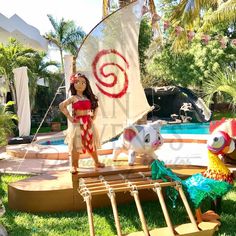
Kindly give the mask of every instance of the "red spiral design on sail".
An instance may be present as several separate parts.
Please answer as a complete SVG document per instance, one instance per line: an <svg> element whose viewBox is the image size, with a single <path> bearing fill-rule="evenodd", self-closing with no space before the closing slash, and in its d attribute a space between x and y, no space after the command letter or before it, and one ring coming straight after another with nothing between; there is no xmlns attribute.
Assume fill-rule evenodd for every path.
<svg viewBox="0 0 236 236"><path fill-rule="evenodd" d="M97 65L101 57L111 54L113 54L118 57L122 59L125 63L126 67L129 68L129 64L124 56L114 49L110 49L106 50L104 49L97 53L92 63L92 67L93 73L97 81L96 85L100 92L109 97L115 98L119 98L123 96L126 92L128 88L128 76L126 72L126 68L124 68L120 65L115 62L108 62L104 63L98 68L97 69ZM124 78L124 83L122 88L120 92L115 93L111 93L105 90L102 86L106 88L110 88L115 86L119 81L117 80L119 79L115 73L111 72L105 73L103 69L107 66L114 66L118 68L119 68L119 70L123 72ZM102 77L105 78L112 76L113 78L112 82L106 82L99 77L97 71L99 71Z"/></svg>

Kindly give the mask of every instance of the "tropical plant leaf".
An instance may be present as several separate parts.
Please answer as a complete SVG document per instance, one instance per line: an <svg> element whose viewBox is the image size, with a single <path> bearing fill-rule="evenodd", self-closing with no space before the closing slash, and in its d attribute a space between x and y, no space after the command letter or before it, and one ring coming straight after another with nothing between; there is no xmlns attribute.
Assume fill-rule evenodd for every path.
<svg viewBox="0 0 236 236"><path fill-rule="evenodd" d="M203 86L204 92L206 95L205 99L208 105L212 102L212 99L215 94L222 95L220 94L224 93L228 94L232 99L231 103L234 108L236 105L236 71L231 69L226 69L222 71L220 70L219 70L215 73L211 75L211 79L209 81L205 82Z"/></svg>
<svg viewBox="0 0 236 236"><path fill-rule="evenodd" d="M225 22L229 24L235 22L236 20L236 0L230 0L221 4L217 10L212 12L212 13L205 21L202 27L201 27L203 31L209 30L214 24Z"/></svg>
<svg viewBox="0 0 236 236"><path fill-rule="evenodd" d="M14 124L14 120L17 121L18 119L16 115L10 109L10 107L15 103L11 101L8 102L8 103L4 105L0 105L0 146L3 146L7 144L7 140L9 136L13 133L13 130L16 126L15 122Z"/></svg>
<svg viewBox="0 0 236 236"><path fill-rule="evenodd" d="M50 44L55 46L59 49L61 60L61 70L63 73L64 69L63 51L68 51L75 57L77 57L78 50L79 46L86 34L85 33L82 29L81 27L77 27L74 21L68 20L63 19L65 18L61 18L59 22L58 22L54 19L52 15L48 15L48 17L54 29L50 31L45 34L44 37L48 40Z"/></svg>

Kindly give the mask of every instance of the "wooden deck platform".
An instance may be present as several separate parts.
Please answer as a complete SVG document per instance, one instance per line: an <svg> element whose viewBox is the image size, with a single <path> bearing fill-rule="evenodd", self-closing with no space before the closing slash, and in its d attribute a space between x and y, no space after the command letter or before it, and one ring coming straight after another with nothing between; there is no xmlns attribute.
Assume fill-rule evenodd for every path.
<svg viewBox="0 0 236 236"><path fill-rule="evenodd" d="M85 167L80 169L78 174L71 174L67 171L60 171L50 172L37 176L35 176L9 184L8 189L9 207L12 209L25 212L50 212L73 211L78 211L86 208L86 205L77 190L79 182L79 178L104 176L118 174L129 174L141 172L150 172L150 167L139 164L134 165L136 166L131 167L127 165L119 166L108 166L104 168L96 169L92 167L88 168ZM184 178L195 173L203 171L206 168L196 167L180 167L176 166L174 170L177 174ZM92 198L92 204L94 208L108 206L110 205L110 201L108 197L99 195ZM132 201L133 198L131 197L129 192L126 193L121 193L116 195L117 203L118 204L126 203ZM156 199L156 197L153 191L143 190L139 192L141 201Z"/></svg>

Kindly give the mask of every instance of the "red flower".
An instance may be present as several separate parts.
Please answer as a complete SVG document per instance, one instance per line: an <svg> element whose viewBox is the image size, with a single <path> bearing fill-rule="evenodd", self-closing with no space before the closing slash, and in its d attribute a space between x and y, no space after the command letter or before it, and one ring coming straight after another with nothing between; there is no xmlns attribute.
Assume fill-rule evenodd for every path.
<svg viewBox="0 0 236 236"><path fill-rule="evenodd" d="M223 37L219 39L219 42L221 46L221 48L226 48L227 46L226 47L227 43L227 40Z"/></svg>
<svg viewBox="0 0 236 236"><path fill-rule="evenodd" d="M169 21L164 21L164 31L168 29L170 25Z"/></svg>
<svg viewBox="0 0 236 236"><path fill-rule="evenodd" d="M209 40L210 42L211 37L208 35L202 35L202 39L203 43L208 44Z"/></svg>
<svg viewBox="0 0 236 236"><path fill-rule="evenodd" d="M144 5L142 8L142 15L146 14L148 11L149 13L149 11L148 7Z"/></svg>
<svg viewBox="0 0 236 236"><path fill-rule="evenodd" d="M232 39L231 41L231 45L234 46L236 46L236 39Z"/></svg>
<svg viewBox="0 0 236 236"><path fill-rule="evenodd" d="M194 31L193 31L188 31L187 36L189 41L192 41L193 37L194 39L195 33Z"/></svg>
<svg viewBox="0 0 236 236"><path fill-rule="evenodd" d="M154 13L152 16L152 23L156 23L155 22L160 20L161 19L161 15L160 17L157 13Z"/></svg>
<svg viewBox="0 0 236 236"><path fill-rule="evenodd" d="M76 74L74 74L70 76L70 82L71 84L75 83L78 79L78 75Z"/></svg>
<svg viewBox="0 0 236 236"><path fill-rule="evenodd" d="M176 26L175 28L175 32L177 36L182 32L185 30L180 26Z"/></svg>

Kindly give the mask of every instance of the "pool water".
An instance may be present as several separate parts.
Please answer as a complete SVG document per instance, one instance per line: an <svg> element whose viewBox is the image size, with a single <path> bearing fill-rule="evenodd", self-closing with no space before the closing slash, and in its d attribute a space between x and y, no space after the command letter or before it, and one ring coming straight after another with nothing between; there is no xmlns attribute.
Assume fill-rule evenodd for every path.
<svg viewBox="0 0 236 236"><path fill-rule="evenodd" d="M56 140L49 140L42 142L38 143L41 145L67 145L64 143L64 139L60 139Z"/></svg>
<svg viewBox="0 0 236 236"><path fill-rule="evenodd" d="M162 135L163 134L209 134L209 123L185 123L181 124L167 124L162 126L160 131Z"/></svg>
<svg viewBox="0 0 236 236"><path fill-rule="evenodd" d="M160 131L162 135L163 134L200 134L209 134L209 123L185 123L183 124L167 124L162 126ZM67 145L64 143L64 139L59 139L57 140L49 140L42 142L41 142L38 144L45 145Z"/></svg>

